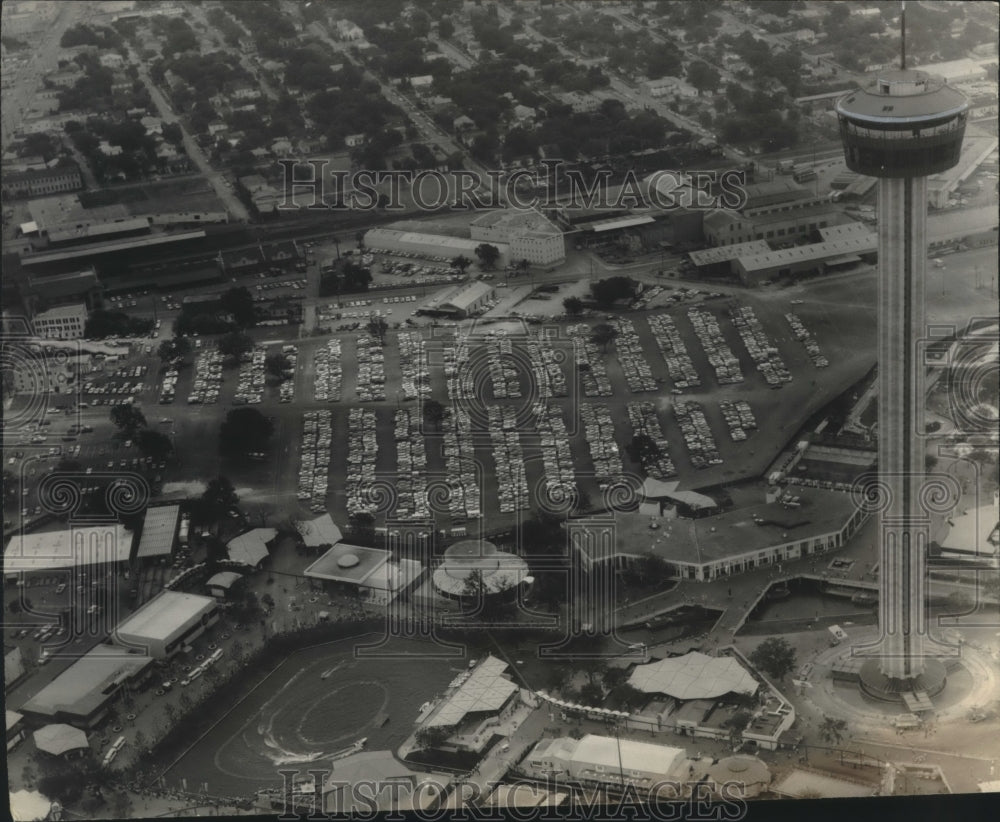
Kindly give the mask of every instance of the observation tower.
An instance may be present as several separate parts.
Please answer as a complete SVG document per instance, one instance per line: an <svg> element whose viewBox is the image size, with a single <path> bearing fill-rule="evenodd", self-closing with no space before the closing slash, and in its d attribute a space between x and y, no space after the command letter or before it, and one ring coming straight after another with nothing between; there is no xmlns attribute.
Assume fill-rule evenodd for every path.
<svg viewBox="0 0 1000 822"><path fill-rule="evenodd" d="M945 672L927 632L926 569L930 521L922 496L926 492L924 454L925 363L919 345L926 334L925 301L927 246L927 177L954 167L960 158L968 107L967 99L936 76L906 68L904 8L901 68L881 72L870 85L840 98L836 107L847 167L857 173L878 178L878 458L880 525L880 640L862 655L872 657L863 664L860 675L861 687L873 697L896 700L908 692L932 696L945 686Z"/></svg>

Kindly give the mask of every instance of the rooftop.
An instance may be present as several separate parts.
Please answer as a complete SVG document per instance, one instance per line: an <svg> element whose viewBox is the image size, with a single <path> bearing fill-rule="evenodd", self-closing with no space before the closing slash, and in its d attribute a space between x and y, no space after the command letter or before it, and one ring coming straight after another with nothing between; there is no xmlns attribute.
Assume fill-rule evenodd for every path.
<svg viewBox="0 0 1000 822"><path fill-rule="evenodd" d="M967 109L968 103L964 95L946 85L943 79L923 71L908 69L882 72L865 87L850 93L835 104L837 112L855 120L871 123L891 124L933 120L956 115ZM887 83L889 90L884 92Z"/></svg>
<svg viewBox="0 0 1000 822"><path fill-rule="evenodd" d="M572 760L575 764L598 765L612 773L622 770L648 772L669 776L677 766L687 758L684 749L625 739L588 734L579 740L572 755Z"/></svg>
<svg viewBox="0 0 1000 822"><path fill-rule="evenodd" d="M98 644L63 672L23 705L22 711L51 715L64 711L75 715L86 716L101 706L107 697L105 691L114 683L132 676L153 662L151 658L119 646Z"/></svg>
<svg viewBox="0 0 1000 822"><path fill-rule="evenodd" d="M447 298L441 305L453 308L457 310L466 310L484 297L493 293L494 287L488 283L480 281L472 281L451 294Z"/></svg>
<svg viewBox="0 0 1000 822"><path fill-rule="evenodd" d="M742 256L768 253L771 249L767 242L763 240L755 240L753 241L716 247L690 252L689 257L696 266L702 266L726 262L736 259ZM731 219L738 219L738 215L730 212L723 212L727 217L727 222ZM712 215L709 215L704 219L708 220Z"/></svg>
<svg viewBox="0 0 1000 822"><path fill-rule="evenodd" d="M738 264L745 271L767 270L782 265L822 260L845 255L870 254L877 250L878 235L871 231L866 235L852 229L848 236L824 242L792 247L758 254L738 257Z"/></svg>
<svg viewBox="0 0 1000 822"><path fill-rule="evenodd" d="M124 641L148 640L153 641L166 641L184 629L202 616L216 607L216 601L209 597L167 590L164 590L131 615L118 624L114 633Z"/></svg>
<svg viewBox="0 0 1000 822"><path fill-rule="evenodd" d="M179 505L168 505L149 508L146 512L142 533L136 555L137 558L159 556L171 553L177 529L179 514Z"/></svg>
<svg viewBox="0 0 1000 822"><path fill-rule="evenodd" d="M206 586L210 588L215 587L225 588L227 590L243 578L242 574L231 571L223 571L214 575L207 580Z"/></svg>
<svg viewBox="0 0 1000 822"><path fill-rule="evenodd" d="M40 265L53 262L154 246L180 242L206 237L204 229L185 232L152 235L101 243L93 243L70 249L40 252L24 255L22 262L23 266Z"/></svg>
<svg viewBox="0 0 1000 822"><path fill-rule="evenodd" d="M778 502L762 503L696 519L682 518L662 521L658 529L650 529L649 517L631 513L619 513L610 527L614 529L616 550L629 556L650 552L668 561L699 565L765 550L771 547L813 538L839 531L857 510L851 494L810 488L796 488L801 506L797 509L788 509ZM584 541L588 545L600 545L602 541ZM592 559L605 559L598 555Z"/></svg>
<svg viewBox="0 0 1000 822"><path fill-rule="evenodd" d="M243 534L231 540L227 545L229 557L232 561L252 566L256 566L269 555L267 544L277 536L276 528L257 528Z"/></svg>
<svg viewBox="0 0 1000 822"><path fill-rule="evenodd" d="M33 732L33 736L37 748L47 753L58 756L74 750L83 749L90 749L86 733L78 728L65 724L49 724Z"/></svg>
<svg viewBox="0 0 1000 822"><path fill-rule="evenodd" d="M134 535L119 523L108 525L78 526L65 530L33 533L13 536L4 551L4 573L19 571L50 570L86 566L99 563L128 561Z"/></svg>
<svg viewBox="0 0 1000 822"><path fill-rule="evenodd" d="M495 712L500 710L518 689L517 685L504 675L508 665L501 660L488 655L471 673L459 675L468 677L453 692L446 696L432 712L423 727L452 727L458 725L470 713Z"/></svg>
<svg viewBox="0 0 1000 822"><path fill-rule="evenodd" d="M361 584L379 568L388 561L390 554L387 550L353 545L345 543L337 543L304 571L305 576L333 581Z"/></svg>
<svg viewBox="0 0 1000 822"><path fill-rule="evenodd" d="M303 542L306 546L313 547L324 545L333 545L341 541L343 537L341 531L334 523L330 514L326 513L312 520L298 521L297 526Z"/></svg>
<svg viewBox="0 0 1000 822"><path fill-rule="evenodd" d="M733 692L751 694L757 691L759 684L749 672L733 657L711 657L699 652L692 652L681 656L637 666L633 671L629 680L630 685L645 693L663 694L684 700L714 698Z"/></svg>
<svg viewBox="0 0 1000 822"><path fill-rule="evenodd" d="M471 221L471 226L490 227L504 226L509 229L516 229L523 232L549 234L557 234L561 233L553 223L543 215L531 209L503 209L485 212Z"/></svg>
<svg viewBox="0 0 1000 822"><path fill-rule="evenodd" d="M464 540L449 547L433 576L433 584L439 591L454 596L464 596L467 592L468 580L475 570L480 573L483 587L487 593L497 593L514 587L523 581L529 574L528 566L524 559L516 555L501 551L492 543L475 540Z"/></svg>

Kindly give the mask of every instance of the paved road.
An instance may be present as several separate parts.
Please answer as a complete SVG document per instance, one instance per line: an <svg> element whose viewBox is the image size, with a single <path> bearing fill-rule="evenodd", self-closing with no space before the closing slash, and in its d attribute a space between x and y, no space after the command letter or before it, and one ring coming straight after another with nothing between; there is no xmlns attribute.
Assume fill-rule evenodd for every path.
<svg viewBox="0 0 1000 822"><path fill-rule="evenodd" d="M227 180L222 173L213 169L200 147L192 137L163 94L153 82L141 60L129 49L129 60L138 67L139 78L145 85L160 116L164 121L177 123L181 130L183 139L183 145L190 159L212 187L232 218L245 222L250 222L250 215L243 204L227 184Z"/></svg>
<svg viewBox="0 0 1000 822"><path fill-rule="evenodd" d="M57 62L62 52L60 41L64 32L82 18L89 15L90 9L88 3L58 3L59 9L52 23L42 36L41 40L33 49L33 55L28 64L20 69L12 85L3 92L2 137L4 147L13 134L22 125L23 115L28 108L40 80L41 76L57 68Z"/></svg>

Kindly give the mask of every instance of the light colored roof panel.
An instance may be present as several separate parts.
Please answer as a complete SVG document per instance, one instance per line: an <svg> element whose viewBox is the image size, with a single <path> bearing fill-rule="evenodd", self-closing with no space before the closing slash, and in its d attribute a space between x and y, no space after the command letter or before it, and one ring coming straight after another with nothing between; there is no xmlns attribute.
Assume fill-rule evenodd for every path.
<svg viewBox="0 0 1000 822"><path fill-rule="evenodd" d="M695 265L700 266L724 262L735 259L748 254L762 254L770 251L770 247L765 240L756 240L748 242L715 247L697 251L690 252L689 257Z"/></svg>
<svg viewBox="0 0 1000 822"><path fill-rule="evenodd" d="M572 761L577 764L586 765L599 765L613 773L618 770L660 773L665 776L670 775L678 763L686 759L686 754L683 749L624 739L589 734L580 739L572 756Z"/></svg>
<svg viewBox="0 0 1000 822"><path fill-rule="evenodd" d="M127 561L130 554L133 535L121 523L112 525L78 526L66 530L17 535L11 538L4 552L4 571L8 573L15 571L48 570L87 566L98 563Z"/></svg>
<svg viewBox="0 0 1000 822"><path fill-rule="evenodd" d="M730 657L711 657L695 651L680 657L665 659L658 662L637 666L629 679L629 684L646 693L661 693L682 700L718 697L731 692L752 694L756 692L758 684L751 674L736 660Z"/></svg>
<svg viewBox="0 0 1000 822"><path fill-rule="evenodd" d="M343 539L341 530L335 525L330 514L326 513L316 518L298 522L298 529L303 541L306 546L313 547L324 545L334 545Z"/></svg>
<svg viewBox="0 0 1000 822"><path fill-rule="evenodd" d="M588 227L595 232L601 232L648 224L654 222L653 218L649 216L644 215L642 216L633 216L617 218L593 223Z"/></svg>
<svg viewBox="0 0 1000 822"><path fill-rule="evenodd" d="M444 700L425 723L425 727L451 727L461 722L468 713L491 711L499 711L511 696L518 690L518 686L503 675L507 665L502 660L489 656L475 668L458 689Z"/></svg>
<svg viewBox="0 0 1000 822"><path fill-rule="evenodd" d="M216 607L216 601L210 597L165 590L117 625L116 634L130 641L147 639L151 641L166 641L175 635L180 633L205 613Z"/></svg>
<svg viewBox="0 0 1000 822"><path fill-rule="evenodd" d="M267 543L274 539L278 533L274 528L257 528L239 536L230 541L227 545L230 560L253 566L258 564L269 555Z"/></svg>
<svg viewBox="0 0 1000 822"><path fill-rule="evenodd" d="M36 746L39 750L57 756L75 750L89 747L86 732L67 724L51 724L36 730L33 735Z"/></svg>
<svg viewBox="0 0 1000 822"><path fill-rule="evenodd" d="M174 536L177 532L179 513L179 505L167 505L147 509L144 522L143 529L136 555L137 558L163 555L172 552Z"/></svg>

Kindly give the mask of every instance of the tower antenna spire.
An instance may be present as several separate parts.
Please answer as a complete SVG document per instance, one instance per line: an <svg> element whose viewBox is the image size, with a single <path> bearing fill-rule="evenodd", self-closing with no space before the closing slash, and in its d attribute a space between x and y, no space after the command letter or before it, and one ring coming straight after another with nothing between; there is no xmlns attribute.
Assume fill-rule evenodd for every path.
<svg viewBox="0 0 1000 822"><path fill-rule="evenodd" d="M905 0L901 0L901 70L906 70L906 36L905 13Z"/></svg>

